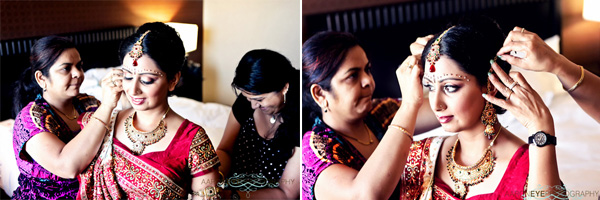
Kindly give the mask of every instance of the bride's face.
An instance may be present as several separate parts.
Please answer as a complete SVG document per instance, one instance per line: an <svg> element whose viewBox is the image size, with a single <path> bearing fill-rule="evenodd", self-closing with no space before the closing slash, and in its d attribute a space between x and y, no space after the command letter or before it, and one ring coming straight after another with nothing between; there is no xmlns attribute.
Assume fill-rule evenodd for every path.
<svg viewBox="0 0 600 200"><path fill-rule="evenodd" d="M468 129L474 128L478 126L483 126L480 119L485 103L485 101L481 95L485 88L478 85L477 80L473 75L468 74L460 69L458 63L446 56L442 55L435 65L436 72L430 72L426 69L424 75L423 84L429 91L429 97L430 105L435 114L445 131L452 132L459 132ZM430 66L429 61L424 66Z"/></svg>
<svg viewBox="0 0 600 200"><path fill-rule="evenodd" d="M125 56L123 63L123 70L124 74L123 83L123 88L127 98L135 110L141 111L159 107L163 104L166 103L169 84L166 75L150 57L146 55L143 55L137 60L138 66L132 66L133 60L130 56Z"/></svg>

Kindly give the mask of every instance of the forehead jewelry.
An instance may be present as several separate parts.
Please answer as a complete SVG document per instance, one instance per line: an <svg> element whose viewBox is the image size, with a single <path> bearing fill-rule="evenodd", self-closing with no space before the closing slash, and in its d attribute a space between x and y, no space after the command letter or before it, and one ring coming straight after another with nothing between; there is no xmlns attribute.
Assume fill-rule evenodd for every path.
<svg viewBox="0 0 600 200"><path fill-rule="evenodd" d="M439 43L441 42L442 38L448 31L454 27L454 25L446 30L441 34L436 39L432 44L429 52L426 58L426 59L430 64L429 72L435 72L435 62L437 62L439 60L440 56L440 47Z"/></svg>
<svg viewBox="0 0 600 200"><path fill-rule="evenodd" d="M146 69L134 68L129 67L125 66L124 66L121 68L135 75L136 74L147 72L153 73L158 75L159 76L163 76L165 75L161 72L153 70Z"/></svg>
<svg viewBox="0 0 600 200"><path fill-rule="evenodd" d="M145 36L151 31L149 30L145 32L134 45L129 53L129 55L132 59L133 57L133 66L137 66L137 59L139 59L143 54L143 50L142 43Z"/></svg>

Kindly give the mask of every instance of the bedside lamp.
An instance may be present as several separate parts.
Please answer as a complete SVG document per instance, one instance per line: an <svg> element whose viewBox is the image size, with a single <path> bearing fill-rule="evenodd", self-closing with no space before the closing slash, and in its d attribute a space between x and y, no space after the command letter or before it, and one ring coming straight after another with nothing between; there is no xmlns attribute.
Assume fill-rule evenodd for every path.
<svg viewBox="0 0 600 200"><path fill-rule="evenodd" d="M583 9L583 18L587 20L600 22L600 11L599 13L600 5L600 0L584 0Z"/></svg>
<svg viewBox="0 0 600 200"><path fill-rule="evenodd" d="M186 53L186 54L190 52L195 51L197 48L198 34L198 26L195 24L183 23L171 22L167 22L169 23L164 23L175 29L179 34L179 35L183 42Z"/></svg>

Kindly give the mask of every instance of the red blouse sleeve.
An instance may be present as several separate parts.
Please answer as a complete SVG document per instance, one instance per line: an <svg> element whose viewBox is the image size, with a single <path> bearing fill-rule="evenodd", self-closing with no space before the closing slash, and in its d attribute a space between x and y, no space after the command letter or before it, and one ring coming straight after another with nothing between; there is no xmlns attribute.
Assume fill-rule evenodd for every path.
<svg viewBox="0 0 600 200"><path fill-rule="evenodd" d="M217 154L208 136L205 132L203 128L200 128L194 137L191 144L189 153L188 158L188 166L190 169L192 176L197 177L203 175L210 172L214 168L218 167L220 164Z"/></svg>

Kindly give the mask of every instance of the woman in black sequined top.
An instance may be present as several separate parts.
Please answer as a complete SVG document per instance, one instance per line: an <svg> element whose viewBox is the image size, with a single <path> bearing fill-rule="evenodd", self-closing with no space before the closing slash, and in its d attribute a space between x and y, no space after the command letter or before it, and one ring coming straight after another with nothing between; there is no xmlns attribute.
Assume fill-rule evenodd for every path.
<svg viewBox="0 0 600 200"><path fill-rule="evenodd" d="M300 170L300 157L299 90L299 78L300 74L283 55L267 49L251 50L243 56L237 67L232 86L238 92L238 97L233 105L222 140L218 147L217 152L222 164L219 168L228 181L227 187L232 190L223 193L231 192L233 198L242 195L249 198L271 199L276 198L299 198ZM226 193L222 198L229 198ZM244 180L239 183L235 180Z"/></svg>

